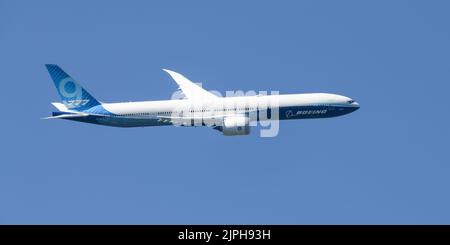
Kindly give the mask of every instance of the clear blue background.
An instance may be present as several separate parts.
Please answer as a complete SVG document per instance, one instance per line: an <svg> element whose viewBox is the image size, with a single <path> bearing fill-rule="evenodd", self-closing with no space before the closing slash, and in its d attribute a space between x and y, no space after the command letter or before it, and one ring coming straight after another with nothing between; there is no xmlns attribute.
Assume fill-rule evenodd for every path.
<svg viewBox="0 0 450 245"><path fill-rule="evenodd" d="M0 0L0 81L1 87L0 224L293 224L450 224L449 109L448 97L450 86L450 3L445 1L251 1L8 1ZM58 63L100 100L108 102L167 99L178 87L160 68L168 68L180 72L208 89L225 90L278 90L282 93L325 92L344 94L360 102L361 110L339 118L282 122L279 137L261 139L256 129L249 137L225 137L208 128L183 128L167 127L122 129L58 120L39 120L55 110L50 103L59 100L44 63Z"/></svg>

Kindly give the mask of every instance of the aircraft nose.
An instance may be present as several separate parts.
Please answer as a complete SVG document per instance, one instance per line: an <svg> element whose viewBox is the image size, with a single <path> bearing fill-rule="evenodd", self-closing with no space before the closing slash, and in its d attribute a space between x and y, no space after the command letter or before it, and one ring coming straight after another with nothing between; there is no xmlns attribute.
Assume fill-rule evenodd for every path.
<svg viewBox="0 0 450 245"><path fill-rule="evenodd" d="M359 103L355 101L355 102L352 103L353 108L354 106L354 111L358 110L360 107Z"/></svg>

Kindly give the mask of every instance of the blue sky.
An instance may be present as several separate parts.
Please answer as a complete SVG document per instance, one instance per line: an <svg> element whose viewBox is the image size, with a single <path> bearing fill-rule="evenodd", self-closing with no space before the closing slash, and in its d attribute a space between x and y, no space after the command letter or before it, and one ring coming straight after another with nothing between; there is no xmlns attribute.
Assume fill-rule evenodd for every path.
<svg viewBox="0 0 450 245"><path fill-rule="evenodd" d="M348 224L450 224L449 132L448 93L450 87L450 21L448 1L271 1L99 1L0 1L0 74L2 113L0 132L0 224ZM278 138L260 138L256 129L249 137L222 137L219 132L206 128L181 128L169 127L122 129L58 120L51 121L39 120L55 110L50 103L59 100L45 66L46 62L59 64L100 100L110 102L141 100L168 99L177 86L161 68L178 71L194 81L203 83L205 88L219 90L278 90L282 93L327 92L346 95L360 102L361 109L349 115L331 119L282 122Z"/></svg>

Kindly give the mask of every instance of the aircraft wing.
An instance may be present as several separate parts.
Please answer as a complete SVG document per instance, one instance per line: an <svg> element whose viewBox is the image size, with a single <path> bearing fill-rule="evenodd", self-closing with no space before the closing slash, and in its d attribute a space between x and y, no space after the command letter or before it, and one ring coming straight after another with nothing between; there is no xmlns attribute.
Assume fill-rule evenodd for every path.
<svg viewBox="0 0 450 245"><path fill-rule="evenodd" d="M202 116L193 117L183 116L179 117L175 116L156 116L159 118L171 120L192 120L190 119L194 120L199 119L197 120L206 119L214 119L223 118L228 116L232 116L236 114L228 114L226 115L220 115Z"/></svg>
<svg viewBox="0 0 450 245"><path fill-rule="evenodd" d="M221 121L226 117L236 115L234 114L226 114L228 115L223 115L193 116L157 116L159 119L159 121L176 123L189 122L189 123L193 120L199 122L205 122L216 123Z"/></svg>
<svg viewBox="0 0 450 245"><path fill-rule="evenodd" d="M216 99L219 97L209 92L198 85L194 83L182 75L176 72L166 69L162 69L166 72L172 77L179 86L183 93L188 99L199 100L209 100Z"/></svg>
<svg viewBox="0 0 450 245"><path fill-rule="evenodd" d="M215 114L208 115L192 116L174 116L168 115L169 116L159 115L156 117L163 121L175 121L194 120L221 120L227 117L242 116L248 116L247 113L235 112L235 113ZM251 113L256 113L256 111L252 111Z"/></svg>

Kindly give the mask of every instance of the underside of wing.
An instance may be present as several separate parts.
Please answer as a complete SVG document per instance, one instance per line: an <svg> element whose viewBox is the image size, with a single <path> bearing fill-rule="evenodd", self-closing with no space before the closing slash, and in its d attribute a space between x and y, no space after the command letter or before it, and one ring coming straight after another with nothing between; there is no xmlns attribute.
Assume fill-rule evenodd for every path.
<svg viewBox="0 0 450 245"><path fill-rule="evenodd" d="M158 117L160 121L176 123L184 123L188 122L189 123L193 121L196 122L201 122L206 123L210 125L222 125L222 124L226 118L244 117L249 118L250 118L248 114L244 113L228 113L224 114L209 114L199 115L197 114L185 115L178 116L174 115L166 115L168 116L160 115L156 116Z"/></svg>
<svg viewBox="0 0 450 245"><path fill-rule="evenodd" d="M179 86L183 93L188 99L197 100L208 100L217 99L218 97L210 92L209 92L180 74L171 70L163 69L165 71L172 77Z"/></svg>
<svg viewBox="0 0 450 245"><path fill-rule="evenodd" d="M180 119L187 120L194 119L192 120L201 119L222 119L226 117L239 116L243 116L239 114L222 114L220 115L216 115L192 116L157 116L158 118L169 119Z"/></svg>

